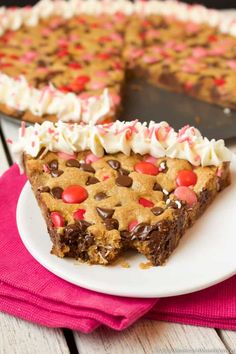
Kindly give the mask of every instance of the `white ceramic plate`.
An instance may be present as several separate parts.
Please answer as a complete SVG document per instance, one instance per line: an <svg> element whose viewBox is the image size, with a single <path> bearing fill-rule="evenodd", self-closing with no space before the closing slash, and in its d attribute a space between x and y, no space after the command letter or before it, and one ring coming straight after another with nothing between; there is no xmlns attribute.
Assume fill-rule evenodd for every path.
<svg viewBox="0 0 236 354"><path fill-rule="evenodd" d="M106 267L102 266L82 264L69 259L61 259L50 254L51 244L46 227L28 181L24 187L19 198L17 209L17 225L23 242L28 250L36 260L53 273L69 282L85 288L109 294L133 297L163 297L183 294L193 292L223 281L236 273L236 258L235 254L236 242L236 158L232 165L232 184L221 193L205 213L183 237L179 245L168 261L165 266L142 269L138 266L147 260L142 256L137 254L128 255L128 262L131 268L122 268L120 264Z"/></svg>

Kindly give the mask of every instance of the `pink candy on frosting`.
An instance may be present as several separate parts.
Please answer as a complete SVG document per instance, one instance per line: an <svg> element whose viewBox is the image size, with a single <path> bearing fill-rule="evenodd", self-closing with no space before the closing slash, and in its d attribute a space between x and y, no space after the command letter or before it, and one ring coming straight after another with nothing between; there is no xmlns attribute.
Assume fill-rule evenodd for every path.
<svg viewBox="0 0 236 354"><path fill-rule="evenodd" d="M143 159L146 163L147 162L151 163L155 165L157 161L158 160L154 157L150 155L145 155Z"/></svg>

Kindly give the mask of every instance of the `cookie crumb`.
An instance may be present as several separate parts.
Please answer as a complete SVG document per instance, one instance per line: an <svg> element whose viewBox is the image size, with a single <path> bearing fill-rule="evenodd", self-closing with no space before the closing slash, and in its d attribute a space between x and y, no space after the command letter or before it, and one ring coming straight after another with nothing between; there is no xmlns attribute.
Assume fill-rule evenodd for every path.
<svg viewBox="0 0 236 354"><path fill-rule="evenodd" d="M144 270L147 269L151 268L153 266L151 262L150 261L148 262L144 263L146 262L142 262L139 264L139 268L144 269Z"/></svg>

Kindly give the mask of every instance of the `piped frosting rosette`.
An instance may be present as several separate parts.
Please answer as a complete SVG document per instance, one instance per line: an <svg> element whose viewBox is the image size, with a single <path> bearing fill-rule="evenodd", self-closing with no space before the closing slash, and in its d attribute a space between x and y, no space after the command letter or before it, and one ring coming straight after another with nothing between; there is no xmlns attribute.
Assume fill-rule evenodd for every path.
<svg viewBox="0 0 236 354"><path fill-rule="evenodd" d="M195 166L218 166L223 162L231 160L231 152L226 148L223 140L209 140L205 137L194 127L186 126L176 132L168 123L164 122L156 123L152 121L149 123L141 123L137 120L130 122L125 122L117 121L113 123L102 125L88 125L72 124L61 122L53 123L46 121L41 125L37 124L27 127L23 124L19 132L19 139L13 146L13 151L17 161L22 167L22 159L24 152L35 158L43 147L47 151L62 152L71 154L77 152L91 150L94 155L101 157L106 153L111 154L121 152L127 155L134 153L144 155L148 154L156 158L165 157L184 159L188 161Z"/></svg>

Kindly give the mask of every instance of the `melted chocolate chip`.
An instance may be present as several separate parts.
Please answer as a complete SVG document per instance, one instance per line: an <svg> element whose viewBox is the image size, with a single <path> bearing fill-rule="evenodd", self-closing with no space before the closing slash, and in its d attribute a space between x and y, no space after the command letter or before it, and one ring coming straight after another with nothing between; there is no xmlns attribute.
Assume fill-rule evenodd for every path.
<svg viewBox="0 0 236 354"><path fill-rule="evenodd" d="M111 218L109 219L105 219L104 223L107 230L111 230L116 229L117 231L119 227L119 223L117 219Z"/></svg>
<svg viewBox="0 0 236 354"><path fill-rule="evenodd" d="M38 189L39 192L42 193L50 193L50 188L47 186L40 186Z"/></svg>
<svg viewBox="0 0 236 354"><path fill-rule="evenodd" d="M117 177L115 181L117 185L123 187L127 187L127 188L131 187L133 182L132 178L128 177L130 176L121 175Z"/></svg>
<svg viewBox="0 0 236 354"><path fill-rule="evenodd" d="M80 165L81 170L85 171L86 172L95 173L95 169L89 164L83 163Z"/></svg>
<svg viewBox="0 0 236 354"><path fill-rule="evenodd" d="M100 182L96 177L90 176L89 176L87 180L86 185L90 185L95 184L99 182Z"/></svg>
<svg viewBox="0 0 236 354"><path fill-rule="evenodd" d="M151 209L152 213L157 216L163 213L164 211L164 209L160 207L155 207Z"/></svg>
<svg viewBox="0 0 236 354"><path fill-rule="evenodd" d="M51 171L51 176L54 177L58 177L64 173L64 171L60 170L55 170Z"/></svg>
<svg viewBox="0 0 236 354"><path fill-rule="evenodd" d="M148 237L150 233L151 232L153 227L150 225L146 223L140 223L133 229L131 233L132 237L132 238L136 238L142 240L148 239L150 237Z"/></svg>
<svg viewBox="0 0 236 354"><path fill-rule="evenodd" d="M166 173L168 171L167 162L166 161L162 161L159 166L159 169L161 173Z"/></svg>
<svg viewBox="0 0 236 354"><path fill-rule="evenodd" d="M55 187L51 189L51 193L54 198L57 199L61 199L63 191L64 190L60 187Z"/></svg>
<svg viewBox="0 0 236 354"><path fill-rule="evenodd" d="M80 164L78 160L74 159L70 159L66 161L66 166L69 167L73 167L80 168Z"/></svg>
<svg viewBox="0 0 236 354"><path fill-rule="evenodd" d="M118 171L119 174L122 175L129 175L130 171L126 170L127 169L120 168Z"/></svg>
<svg viewBox="0 0 236 354"><path fill-rule="evenodd" d="M168 208L177 209L178 209L178 207L177 203L173 200L172 199L168 205Z"/></svg>
<svg viewBox="0 0 236 354"><path fill-rule="evenodd" d="M110 209L102 208L97 207L96 209L99 216L104 220L109 218L113 218L112 217L114 213L114 209Z"/></svg>
<svg viewBox="0 0 236 354"><path fill-rule="evenodd" d="M55 159L50 162L48 164L49 169L53 171L58 169L58 161Z"/></svg>
<svg viewBox="0 0 236 354"><path fill-rule="evenodd" d="M120 162L117 160L108 160L107 162L109 166L115 170L118 170L120 167Z"/></svg>
<svg viewBox="0 0 236 354"><path fill-rule="evenodd" d="M90 231L87 231L88 226L92 225L84 220L80 220L74 224L67 225L64 230L64 234L65 244L67 244L70 248L72 252L79 249L80 253L85 251L94 243L94 239L93 235L88 232Z"/></svg>
<svg viewBox="0 0 236 354"><path fill-rule="evenodd" d="M153 187L153 190L156 191L162 191L162 188L160 184L156 182Z"/></svg>
<svg viewBox="0 0 236 354"><path fill-rule="evenodd" d="M94 197L94 199L98 201L108 198L109 197L105 194L107 193L101 192L99 193L97 193Z"/></svg>

